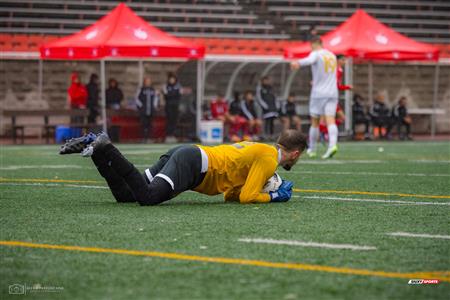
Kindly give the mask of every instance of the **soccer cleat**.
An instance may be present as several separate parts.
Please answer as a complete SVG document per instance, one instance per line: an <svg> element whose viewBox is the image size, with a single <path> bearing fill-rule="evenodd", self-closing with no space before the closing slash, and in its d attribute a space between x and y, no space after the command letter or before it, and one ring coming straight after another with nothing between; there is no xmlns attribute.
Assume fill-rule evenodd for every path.
<svg viewBox="0 0 450 300"><path fill-rule="evenodd" d="M107 145L111 143L111 141L107 133L103 132L99 134L98 134L95 140L82 151L81 154L84 157L91 157L95 150L96 151L100 150Z"/></svg>
<svg viewBox="0 0 450 300"><path fill-rule="evenodd" d="M314 151L310 149L308 149L306 153L309 158L315 158L317 155L318 154Z"/></svg>
<svg viewBox="0 0 450 300"><path fill-rule="evenodd" d="M77 138L72 138L66 141L64 145L61 146L59 153L60 154L62 155L76 153L80 153L91 143L96 139L96 135L93 133L89 133Z"/></svg>
<svg viewBox="0 0 450 300"><path fill-rule="evenodd" d="M327 159L331 158L337 153L338 149L338 147L336 146L331 147L333 148L328 148L328 149L324 155L323 154L322 159Z"/></svg>

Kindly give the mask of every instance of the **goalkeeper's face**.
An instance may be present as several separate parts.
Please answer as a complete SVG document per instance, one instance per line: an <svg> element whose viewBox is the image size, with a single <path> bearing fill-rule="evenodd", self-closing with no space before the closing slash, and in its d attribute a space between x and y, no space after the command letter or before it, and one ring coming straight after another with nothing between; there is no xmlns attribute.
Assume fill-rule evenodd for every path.
<svg viewBox="0 0 450 300"><path fill-rule="evenodd" d="M286 151L284 159L280 162L280 164L285 170L289 171L297 162L300 156L300 151L296 150L295 151L287 152Z"/></svg>

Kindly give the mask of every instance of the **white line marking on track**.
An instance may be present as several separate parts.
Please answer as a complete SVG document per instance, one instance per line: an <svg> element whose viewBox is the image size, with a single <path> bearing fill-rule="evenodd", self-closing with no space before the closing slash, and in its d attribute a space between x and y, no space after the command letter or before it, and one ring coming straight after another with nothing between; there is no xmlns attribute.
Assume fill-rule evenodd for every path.
<svg viewBox="0 0 450 300"><path fill-rule="evenodd" d="M241 242L252 243L274 244L281 245L299 246L304 247L324 248L333 249L358 250L375 250L378 248L371 246L362 246L347 244L334 244L324 243L310 242L290 240L279 240L259 238L241 238L237 240Z"/></svg>
<svg viewBox="0 0 450 300"><path fill-rule="evenodd" d="M382 172L340 172L330 171L326 172L320 171L297 171L293 170L295 171L289 171L290 173L303 174L314 174L337 175L352 175L359 176L363 175L374 176L405 176L426 177L450 177L450 174L436 174L414 173L404 173ZM288 171L283 171L280 173L288 173Z"/></svg>
<svg viewBox="0 0 450 300"><path fill-rule="evenodd" d="M8 166L4 166L0 167L0 170L11 170L30 169L84 169L88 167L77 165L10 165Z"/></svg>
<svg viewBox="0 0 450 300"><path fill-rule="evenodd" d="M388 235L393 236L404 237L423 238L427 238L446 239L450 239L450 236L448 235L437 235L425 234L421 234L402 232L393 232L391 233L385 233Z"/></svg>
<svg viewBox="0 0 450 300"><path fill-rule="evenodd" d="M316 196L304 196L294 195L293 197L305 199L325 200L344 201L356 202L379 203L396 204L419 205L444 205L449 206L450 202L434 202L412 201L390 200L377 199L365 198L348 198L338 197Z"/></svg>
<svg viewBox="0 0 450 300"><path fill-rule="evenodd" d="M0 185L9 186L27 186L48 187L52 187L73 188L78 188L97 189L109 189L107 186L89 185L66 184L50 183L0 183Z"/></svg>

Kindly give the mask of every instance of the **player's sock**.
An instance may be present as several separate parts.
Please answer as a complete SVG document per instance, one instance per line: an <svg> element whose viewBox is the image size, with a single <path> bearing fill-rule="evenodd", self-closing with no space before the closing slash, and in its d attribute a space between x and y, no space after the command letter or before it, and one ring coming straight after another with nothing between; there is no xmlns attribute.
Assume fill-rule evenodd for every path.
<svg viewBox="0 0 450 300"><path fill-rule="evenodd" d="M336 146L338 138L338 129L336 125L334 124L327 126L329 138L329 147L327 148L332 148L335 146Z"/></svg>
<svg viewBox="0 0 450 300"><path fill-rule="evenodd" d="M115 172L113 168L110 167L107 159L100 153L96 153L91 156L94 163L102 177L104 177L113 195L117 202L137 202L131 190L127 184L122 177Z"/></svg>
<svg viewBox="0 0 450 300"><path fill-rule="evenodd" d="M150 199L150 191L149 186L141 173L135 168L133 164L128 161L120 152L116 147L111 144L108 144L103 147L102 152L109 163L111 167L118 175L122 177L131 189L135 197L137 202L147 201L147 199Z"/></svg>
<svg viewBox="0 0 450 300"><path fill-rule="evenodd" d="M316 146L319 136L319 129L320 128L311 126L309 130L309 148L310 152L315 152L316 150Z"/></svg>

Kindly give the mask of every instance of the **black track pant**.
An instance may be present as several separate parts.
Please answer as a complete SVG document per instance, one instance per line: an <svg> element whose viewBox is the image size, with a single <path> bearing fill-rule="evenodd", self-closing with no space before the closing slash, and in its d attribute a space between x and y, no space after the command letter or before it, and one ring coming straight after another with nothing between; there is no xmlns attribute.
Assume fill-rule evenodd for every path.
<svg viewBox="0 0 450 300"><path fill-rule="evenodd" d="M271 117L264 119L264 133L267 135L273 135L274 133L274 123L275 117Z"/></svg>
<svg viewBox="0 0 450 300"><path fill-rule="evenodd" d="M104 148L96 152L92 155L92 159L99 172L105 179L113 195L118 202L137 202L141 205L156 205L172 198L176 195L169 183L163 179L158 177L154 178L152 182L148 183L142 174L122 155L118 149L111 144L107 144Z"/></svg>
<svg viewBox="0 0 450 300"><path fill-rule="evenodd" d="M175 130L178 122L179 108L179 101L177 100L172 100L174 101L167 102L166 105L165 109L166 113L167 123L166 135L169 136L174 136Z"/></svg>

